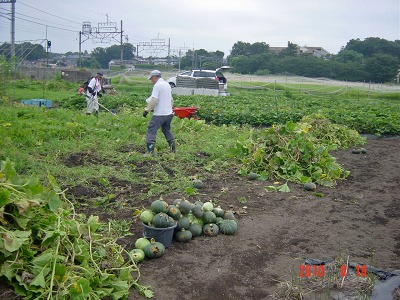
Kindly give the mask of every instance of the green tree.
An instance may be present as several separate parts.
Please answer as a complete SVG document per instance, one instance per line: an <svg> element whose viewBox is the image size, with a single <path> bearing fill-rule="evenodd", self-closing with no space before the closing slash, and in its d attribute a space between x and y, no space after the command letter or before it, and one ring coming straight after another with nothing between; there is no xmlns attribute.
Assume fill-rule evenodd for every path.
<svg viewBox="0 0 400 300"><path fill-rule="evenodd" d="M337 61L345 63L350 62L362 63L363 62L364 56L363 54L353 50L341 50L335 58Z"/></svg>
<svg viewBox="0 0 400 300"><path fill-rule="evenodd" d="M400 67L398 58L388 54L377 53L367 58L365 63L366 67L366 71L368 72L369 76L369 80L376 82L389 82L393 80L398 72Z"/></svg>

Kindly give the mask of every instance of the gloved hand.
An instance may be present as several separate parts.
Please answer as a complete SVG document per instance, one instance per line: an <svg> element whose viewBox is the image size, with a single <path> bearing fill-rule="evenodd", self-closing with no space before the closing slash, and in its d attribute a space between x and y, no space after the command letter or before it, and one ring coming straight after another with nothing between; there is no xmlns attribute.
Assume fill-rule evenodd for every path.
<svg viewBox="0 0 400 300"><path fill-rule="evenodd" d="M97 93L98 97L101 98L102 96L102 94L101 93Z"/></svg>
<svg viewBox="0 0 400 300"><path fill-rule="evenodd" d="M94 91L91 93L94 98L96 96L96 92Z"/></svg>
<svg viewBox="0 0 400 300"><path fill-rule="evenodd" d="M149 112L145 110L143 113L143 117L147 117L148 113Z"/></svg>

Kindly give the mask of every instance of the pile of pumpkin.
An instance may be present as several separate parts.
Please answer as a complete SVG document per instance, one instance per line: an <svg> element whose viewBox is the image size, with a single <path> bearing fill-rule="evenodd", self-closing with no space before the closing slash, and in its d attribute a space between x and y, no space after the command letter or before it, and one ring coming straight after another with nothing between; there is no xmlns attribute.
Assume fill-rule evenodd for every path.
<svg viewBox="0 0 400 300"><path fill-rule="evenodd" d="M162 200L156 200L151 203L150 209L143 211L140 215L140 220L148 226L156 228L168 228L176 225L174 235L176 240L180 242L188 242L193 238L203 234L210 237L216 236L220 233L227 235L231 235L235 233L237 229L237 224L233 212L229 210L225 211L219 207L215 207L211 201L204 203L198 200L193 204L186 200L177 199L170 205L166 202ZM135 248L130 253L132 258L138 262L142 261L144 257L151 258L161 257L165 253L165 248L163 244L155 241L154 239L149 240L145 238L139 238L135 243Z"/></svg>

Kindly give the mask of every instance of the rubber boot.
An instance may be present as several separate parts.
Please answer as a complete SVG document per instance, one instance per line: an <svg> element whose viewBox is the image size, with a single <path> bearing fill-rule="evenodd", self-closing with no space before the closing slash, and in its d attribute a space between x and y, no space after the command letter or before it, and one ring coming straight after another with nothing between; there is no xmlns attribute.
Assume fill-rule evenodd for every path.
<svg viewBox="0 0 400 300"><path fill-rule="evenodd" d="M147 143L147 154L146 152L145 156L154 155L154 148L155 144L153 143Z"/></svg>
<svg viewBox="0 0 400 300"><path fill-rule="evenodd" d="M91 114L92 113L86 112L86 116L90 116Z"/></svg>
<svg viewBox="0 0 400 300"><path fill-rule="evenodd" d="M174 153L176 153L176 145L175 140L171 140L169 141L168 142L168 143L170 147L170 151Z"/></svg>
<svg viewBox="0 0 400 300"><path fill-rule="evenodd" d="M94 114L98 119L98 110L96 110L95 109Z"/></svg>

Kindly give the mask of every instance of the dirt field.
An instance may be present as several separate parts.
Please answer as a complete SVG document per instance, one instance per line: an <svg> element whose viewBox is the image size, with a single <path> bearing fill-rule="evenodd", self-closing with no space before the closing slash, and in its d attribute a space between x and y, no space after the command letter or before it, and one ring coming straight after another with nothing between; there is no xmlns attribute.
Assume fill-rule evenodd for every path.
<svg viewBox="0 0 400 300"><path fill-rule="evenodd" d="M223 208L231 207L242 214L237 214L239 229L234 236L198 237L188 243L173 243L162 258L154 260L147 260L141 264L141 283L151 285L155 293L155 299L164 300L187 299L284 299L284 292L288 290L283 283L299 276L300 267L306 258L325 259L349 256L349 261L390 271L400 269L400 160L399 155L400 139L371 140L365 146L368 154L352 154L351 150L341 151L334 154L351 174L347 179L334 188L318 187L317 192L322 193L324 197L316 197L313 193L304 191L301 186L289 183L291 193L273 193L265 191L264 187L271 182L251 181L235 175L212 182L206 182L207 186L197 198L202 200L217 199ZM341 290L333 290L317 298L316 293L309 294L305 299L359 299L359 287L366 282L358 282L355 286L348 279ZM241 204L238 200L241 196L249 200L246 204ZM172 202L177 196L164 197L167 202ZM129 299L140 298L135 291ZM140 234L140 227L136 227L136 236ZM247 205L245 210L240 208Z"/></svg>
<svg viewBox="0 0 400 300"><path fill-rule="evenodd" d="M353 271L346 279L339 290L335 284L330 284L331 290L327 289L327 282L340 282L339 269L333 269L334 276L326 271L324 276L300 278L299 274L306 258L325 260L342 258L361 265L370 265L387 271L400 270L400 160L399 155L400 139L369 139L365 146L368 154L352 154L351 149L334 153L338 161L351 173L347 180L341 182L334 188L317 187L321 197L303 190L302 186L289 183L291 193L267 192L264 187L274 183L261 181L250 181L243 177L233 174L225 178L215 178L205 181L206 187L190 201L216 199L222 208L235 210L239 228L234 236L197 237L188 243L174 242L162 258L144 261L140 266L142 284L152 286L156 300L194 299L201 300L235 300L284 299L290 292L293 300L301 294L307 299L366 299L359 296L371 286L366 278L355 276ZM132 186L118 179L109 181L115 190L119 190L121 196L139 190L146 191L146 186ZM68 191L77 197L90 198L98 196L90 187L76 186ZM142 235L142 226L136 222L132 227L133 236L121 240L128 249L132 248L136 239ZM132 221L132 211L126 206L117 211L118 218ZM0 288L0 299L19 299L3 284ZM80 210L89 214L99 214L105 222L110 216L100 211L94 211L92 206ZM182 195L173 194L163 197L169 203ZM129 299L145 299L133 291ZM63 164L68 165L73 160L65 159ZM240 203L238 199L247 199L247 203ZM73 165L82 162L76 157Z"/></svg>

